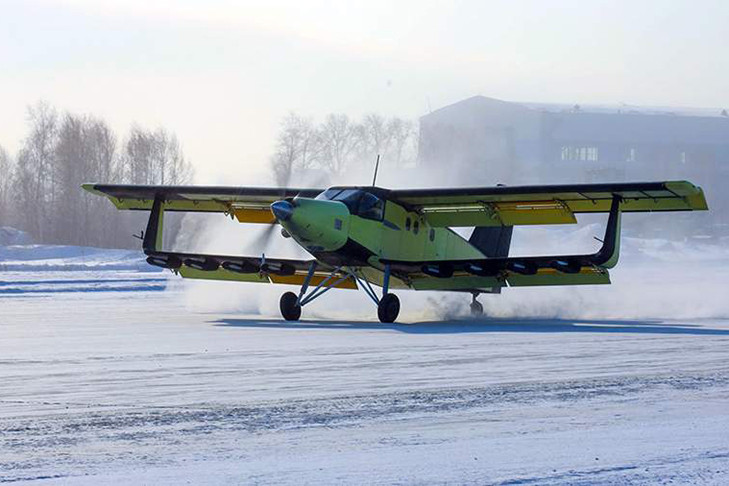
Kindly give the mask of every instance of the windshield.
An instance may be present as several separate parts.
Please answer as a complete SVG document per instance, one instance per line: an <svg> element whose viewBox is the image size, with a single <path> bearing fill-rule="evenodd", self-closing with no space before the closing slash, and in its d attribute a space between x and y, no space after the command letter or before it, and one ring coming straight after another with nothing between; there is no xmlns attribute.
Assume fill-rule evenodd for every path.
<svg viewBox="0 0 729 486"><path fill-rule="evenodd" d="M333 189L328 189L325 191L319 194L315 199L322 200L333 200L338 194L342 192L342 189L331 188Z"/></svg>
<svg viewBox="0 0 729 486"><path fill-rule="evenodd" d="M358 215L361 217L381 221L384 216L384 201L371 193L364 193L361 197L358 210Z"/></svg>
<svg viewBox="0 0 729 486"><path fill-rule="evenodd" d="M338 193L333 199L344 203L348 207L350 214L354 215L358 214L358 209L359 201L362 196L362 192L358 190L354 189L345 189Z"/></svg>

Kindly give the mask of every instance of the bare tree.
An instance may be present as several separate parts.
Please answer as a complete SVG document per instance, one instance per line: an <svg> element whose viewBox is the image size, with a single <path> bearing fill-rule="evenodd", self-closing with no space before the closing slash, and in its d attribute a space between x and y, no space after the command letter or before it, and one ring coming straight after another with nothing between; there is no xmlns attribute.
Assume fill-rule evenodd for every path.
<svg viewBox="0 0 729 486"><path fill-rule="evenodd" d="M387 129L391 139L392 150L391 155L395 162L395 167L400 167L406 158L411 158L408 149L411 149L417 145L412 143L415 138L416 134L413 123L410 121L395 117L388 122Z"/></svg>
<svg viewBox="0 0 729 486"><path fill-rule="evenodd" d="M112 182L121 180L118 168L117 143L116 136L105 121L91 116L86 121L84 128L84 135L87 164L83 182L95 181ZM98 197L83 191L82 195L83 217L83 233L87 236L84 244L95 246L118 246L123 237L128 233L128 226L115 218L117 211L109 204L98 204Z"/></svg>
<svg viewBox="0 0 729 486"><path fill-rule="evenodd" d="M11 224L12 212L11 208L12 202L11 191L14 172L14 166L13 161L7 151L0 145L0 226Z"/></svg>
<svg viewBox="0 0 729 486"><path fill-rule="evenodd" d="M327 169L334 175L340 175L354 159L355 151L362 137L358 135L359 126L351 122L348 116L343 114L330 114L326 118L319 131L321 143L321 163L322 167Z"/></svg>
<svg viewBox="0 0 729 486"><path fill-rule="evenodd" d="M52 179L53 173L51 169L54 161L57 132L57 113L51 106L44 102L40 102L28 110L28 119L30 127L30 134L26 137L17 158L16 176L14 180L14 189L15 199L19 208L23 211L22 228L30 232L39 242L44 240L46 228L53 217L53 212L47 210L55 205L57 183Z"/></svg>
<svg viewBox="0 0 729 486"><path fill-rule="evenodd" d="M163 129L158 129L155 133L155 137L157 148L157 155L159 162L157 168L160 185L161 184L179 185L189 183L193 180L194 172L191 165L185 158L179 141L177 137L174 133L169 133Z"/></svg>
<svg viewBox="0 0 729 486"><path fill-rule="evenodd" d="M193 174L192 166L184 157L180 144L176 136L161 128L154 131L148 131L134 124L124 146L124 153L122 159L122 168L123 178L130 183L139 184L183 184L191 181Z"/></svg>
<svg viewBox="0 0 729 486"><path fill-rule="evenodd" d="M53 175L59 186L54 208L59 214L63 214L63 224L53 225L49 230L49 237L55 242L67 244L79 244L82 236L82 195L78 188L83 181L89 164L84 130L85 121L82 117L68 113L63 115L58 131L53 168Z"/></svg>
<svg viewBox="0 0 729 486"><path fill-rule="evenodd" d="M312 168L320 152L320 141L319 134L310 119L291 113L282 122L281 130L277 138L275 154L271 157L271 163L276 181L280 187L287 186L294 171Z"/></svg>
<svg viewBox="0 0 729 486"><path fill-rule="evenodd" d="M378 114L372 113L364 116L361 125L355 132L359 139L358 148L360 163L374 162L377 155L389 158L388 150L391 144L392 138L389 125L384 117Z"/></svg>
<svg viewBox="0 0 729 486"><path fill-rule="evenodd" d="M360 123L351 121L345 114L330 114L316 128L310 119L291 113L282 121L276 144L276 150L270 159L275 178L279 185L286 185L292 173L302 169L322 169L336 177L356 165L365 166L374 164L377 155L381 155L386 161L392 161L394 168L414 160L417 147L417 133L412 122L396 117L389 119L375 113L365 115Z"/></svg>
<svg viewBox="0 0 729 486"><path fill-rule="evenodd" d="M113 245L114 239L118 234L117 225L113 225L110 205L98 205L98 200L91 195L78 189L82 183L90 181L112 182L115 178L116 172L115 162L116 140L111 128L102 120L89 116L82 116L66 113L63 117L59 129L55 152L54 179L59 183L57 209L65 214L61 224L55 224L51 235L56 242L99 246Z"/></svg>
<svg viewBox="0 0 729 486"><path fill-rule="evenodd" d="M135 124L131 127L129 135L124 144L124 153L122 157L123 168L122 172L124 181L134 184L154 184L153 176L154 154L155 149L152 133L147 131Z"/></svg>

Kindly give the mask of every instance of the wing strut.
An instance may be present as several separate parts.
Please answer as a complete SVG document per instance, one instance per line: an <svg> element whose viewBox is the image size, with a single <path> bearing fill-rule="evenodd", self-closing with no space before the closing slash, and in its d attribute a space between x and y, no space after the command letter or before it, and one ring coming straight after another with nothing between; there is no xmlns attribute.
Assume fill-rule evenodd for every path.
<svg viewBox="0 0 729 486"><path fill-rule="evenodd" d="M615 194L612 201L603 244L599 251L592 256L592 264L605 268L613 268L617 264L619 257L621 226L621 210L620 206L623 199L620 195Z"/></svg>
<svg viewBox="0 0 729 486"><path fill-rule="evenodd" d="M164 217L163 198L161 195L156 195L154 201L143 240L143 251L148 255L162 250L163 242L163 221Z"/></svg>

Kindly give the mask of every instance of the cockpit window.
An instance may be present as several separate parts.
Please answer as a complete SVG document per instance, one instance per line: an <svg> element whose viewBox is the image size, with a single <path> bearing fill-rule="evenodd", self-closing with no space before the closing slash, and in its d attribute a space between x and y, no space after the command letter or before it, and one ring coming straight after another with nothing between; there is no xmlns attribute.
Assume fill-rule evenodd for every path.
<svg viewBox="0 0 729 486"><path fill-rule="evenodd" d="M384 216L384 209L385 205L383 200L372 194L365 192L362 196L359 205L358 215L363 218L381 221Z"/></svg>

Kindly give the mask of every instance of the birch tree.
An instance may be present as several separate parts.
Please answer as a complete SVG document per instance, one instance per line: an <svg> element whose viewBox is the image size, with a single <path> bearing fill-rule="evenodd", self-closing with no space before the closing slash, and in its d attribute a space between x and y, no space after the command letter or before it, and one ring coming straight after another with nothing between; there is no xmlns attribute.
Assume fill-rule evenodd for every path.
<svg viewBox="0 0 729 486"><path fill-rule="evenodd" d="M13 161L7 151L0 145L0 226L12 224L12 208L13 202L11 193L14 174L14 166Z"/></svg>
<svg viewBox="0 0 729 486"><path fill-rule="evenodd" d="M17 157L17 166L13 192L18 209L22 212L22 228L28 231L39 241L44 241L49 223L54 215L52 209L55 203L57 185L53 177L52 167L54 162L57 133L57 111L45 102L40 102L28 110L28 120L30 128L30 133L25 139Z"/></svg>

